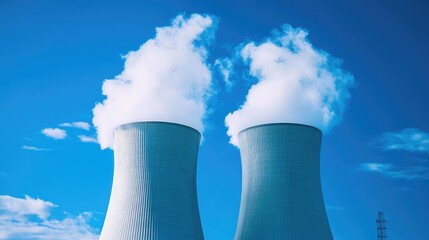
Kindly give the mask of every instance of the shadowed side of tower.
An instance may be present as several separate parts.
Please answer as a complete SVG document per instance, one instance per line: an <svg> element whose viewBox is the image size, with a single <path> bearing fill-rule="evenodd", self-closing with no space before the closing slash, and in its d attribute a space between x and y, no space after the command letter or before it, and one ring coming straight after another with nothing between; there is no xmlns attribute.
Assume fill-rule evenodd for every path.
<svg viewBox="0 0 429 240"><path fill-rule="evenodd" d="M115 130L114 137L114 175L111 196L105 222L100 238L102 240L118 240L193 239L204 239L200 220L196 189L196 171L198 150L200 139L200 135L198 131L192 128L177 124L162 122L140 122L122 125Z"/></svg>
<svg viewBox="0 0 429 240"><path fill-rule="evenodd" d="M310 126L298 124L286 124L280 123L255 126L244 130L239 135L239 145L242 162L242 191L239 217L235 239L240 240L286 239L295 240L333 240L326 213L321 187L320 176L320 148L322 135L320 130Z"/></svg>

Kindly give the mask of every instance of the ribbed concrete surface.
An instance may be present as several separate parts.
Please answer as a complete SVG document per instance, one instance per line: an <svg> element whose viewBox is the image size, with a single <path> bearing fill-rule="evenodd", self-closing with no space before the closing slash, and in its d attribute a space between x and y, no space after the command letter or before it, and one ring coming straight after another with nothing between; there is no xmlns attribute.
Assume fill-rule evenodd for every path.
<svg viewBox="0 0 429 240"><path fill-rule="evenodd" d="M333 240L326 213L321 189L319 160L320 156L321 132L317 129L309 126L297 124L268 124L249 128L239 133L239 144L242 162L242 191L239 218L235 240L275 240L279 239L286 240Z"/></svg>
<svg viewBox="0 0 429 240"><path fill-rule="evenodd" d="M196 239L203 239L203 235L200 221L196 190L196 168L200 134L194 129L182 125L159 122L143 122L123 125L115 130L114 147L114 175L111 196L105 222L102 231L100 239L105 240L130 240L181 239L185 240Z"/></svg>

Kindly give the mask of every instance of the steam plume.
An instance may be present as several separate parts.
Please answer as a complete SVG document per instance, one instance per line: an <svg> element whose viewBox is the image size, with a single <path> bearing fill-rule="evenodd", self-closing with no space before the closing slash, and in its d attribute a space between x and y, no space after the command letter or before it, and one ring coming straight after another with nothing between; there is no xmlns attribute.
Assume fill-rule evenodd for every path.
<svg viewBox="0 0 429 240"><path fill-rule="evenodd" d="M103 84L102 90L106 98L102 103L98 103L93 110L93 123L97 130L98 140L102 149L112 148L113 130L121 124L138 121L166 121L178 123L193 127L202 133L204 129L203 119L206 111L206 99L210 95L212 76L206 62L207 51L205 47L213 30L213 19L209 16L195 14L186 19L182 14L173 20L171 26L157 28L155 38L148 40L136 51L129 52L125 57L125 63L124 70L112 80L106 80Z"/></svg>
<svg viewBox="0 0 429 240"><path fill-rule="evenodd" d="M345 104L349 98L349 90L353 83L353 76L341 69L341 61L332 57L327 53L314 47L306 38L308 32L300 28L293 28L289 25L284 25L282 31L278 32L271 38L259 45L251 42L244 46L241 50L242 59L250 64L250 74L258 80L249 90L244 104L237 110L227 115L225 121L228 128L228 134L231 138L230 142L237 146L237 135L242 129L261 124L279 122L301 123L314 126L326 132L340 120Z"/></svg>

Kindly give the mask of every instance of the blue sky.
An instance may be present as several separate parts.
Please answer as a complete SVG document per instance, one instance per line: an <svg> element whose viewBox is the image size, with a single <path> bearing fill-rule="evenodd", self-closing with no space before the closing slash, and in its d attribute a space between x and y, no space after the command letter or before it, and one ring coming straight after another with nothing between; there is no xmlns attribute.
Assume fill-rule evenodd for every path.
<svg viewBox="0 0 429 240"><path fill-rule="evenodd" d="M241 172L239 150L230 144L224 121L227 114L235 110L242 104L253 80L245 63L237 63L231 76L234 85L228 89L215 66L216 59L231 58L239 46L251 42L260 43L269 37L271 32L285 24L306 29L309 33L308 40L316 47L343 61L342 68L354 75L355 84L341 121L324 136L321 157L322 186L330 224L335 239L374 239L376 235L375 219L378 210L384 211L387 222L389 239L422 239L427 233L429 190L429 115L427 108L429 87L427 61L429 54L428 3L421 1L308 1L170 1L42 1L0 1L0 117L0 213L0 239L45 239L49 236L61 236L65 239L93 239L101 230L108 204L113 172L113 154L111 150L101 150L99 145L93 142L96 134L92 121L92 108L104 99L100 89L105 79L112 79L124 70L123 56L155 36L155 28L171 25L171 20L181 13L187 16L193 13L209 14L217 20L214 37L207 45L207 62L211 67L216 92L209 101L209 110L205 122L204 141L200 148L198 171L198 193L201 218L206 239L233 239L239 209L241 185ZM39 229L42 235L28 237L27 229Z"/></svg>

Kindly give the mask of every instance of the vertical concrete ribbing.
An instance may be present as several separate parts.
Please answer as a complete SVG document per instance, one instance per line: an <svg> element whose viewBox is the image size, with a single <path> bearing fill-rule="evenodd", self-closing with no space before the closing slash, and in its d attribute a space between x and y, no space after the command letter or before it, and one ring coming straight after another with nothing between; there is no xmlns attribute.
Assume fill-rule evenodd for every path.
<svg viewBox="0 0 429 240"><path fill-rule="evenodd" d="M321 132L314 127L297 124L267 124L249 128L239 133L239 144L242 162L242 192L239 219L235 239L240 240L286 239L295 240L331 240L332 236L326 214L321 187L319 162L320 154Z"/></svg>
<svg viewBox="0 0 429 240"><path fill-rule="evenodd" d="M196 188L196 167L200 135L196 130L182 125L159 122L141 122L122 125L116 129L114 142L115 158L114 177L110 202L100 239L107 240L172 239L203 239L198 207Z"/></svg>

